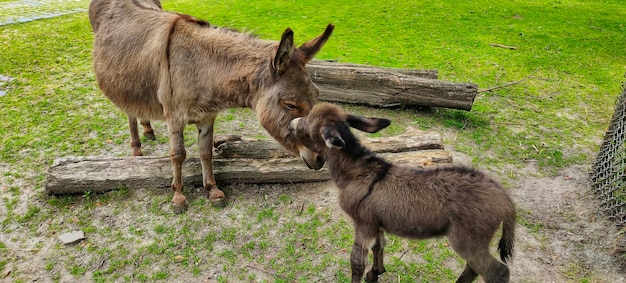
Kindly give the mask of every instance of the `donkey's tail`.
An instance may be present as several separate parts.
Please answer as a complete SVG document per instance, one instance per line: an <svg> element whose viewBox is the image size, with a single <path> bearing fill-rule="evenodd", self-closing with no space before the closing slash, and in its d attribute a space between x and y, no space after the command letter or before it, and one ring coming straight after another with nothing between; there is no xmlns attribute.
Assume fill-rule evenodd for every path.
<svg viewBox="0 0 626 283"><path fill-rule="evenodd" d="M513 254L515 233L516 219L516 212L514 206L511 204L503 221L502 230L502 237L499 242L498 249L500 253L500 257L503 262L507 262L507 260L511 259Z"/></svg>

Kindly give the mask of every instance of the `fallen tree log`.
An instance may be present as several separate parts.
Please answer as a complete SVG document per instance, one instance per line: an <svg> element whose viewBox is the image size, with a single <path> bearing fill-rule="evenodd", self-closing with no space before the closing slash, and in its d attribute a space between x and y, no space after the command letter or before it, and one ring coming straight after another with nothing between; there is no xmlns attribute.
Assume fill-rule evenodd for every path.
<svg viewBox="0 0 626 283"><path fill-rule="evenodd" d="M443 149L441 137L438 133L408 130L406 134L398 136L379 138L362 138L361 142L364 146L377 153L393 153L422 150L431 149ZM288 153L277 143L272 140L265 141L233 139L231 138L228 142L219 143L216 147L216 158L229 159L237 158L254 159L285 158L293 156Z"/></svg>
<svg viewBox="0 0 626 283"><path fill-rule="evenodd" d="M110 191L123 187L131 189L147 188L152 189L167 188L171 187L172 173L170 157L69 157L55 160L54 164L49 168L46 190L50 194L81 194L88 191L95 193ZM233 148L237 148L233 144L250 149L259 149L260 151L252 150L245 154L246 158L241 158L241 155L226 151L217 154L213 160L215 177L219 184L236 183L291 183L324 181L329 180L329 174L325 165L320 171L308 169L299 158L287 157L282 153L277 157L269 157L262 149L276 146L274 141L228 141L221 144ZM408 135L389 138L370 139L369 145L377 146L381 156L394 163L425 166L452 162L451 155L442 149L441 138L432 133L423 135L432 141L424 142ZM199 158L188 158L183 165L184 184L188 187L193 186L200 187L202 183L202 173Z"/></svg>
<svg viewBox="0 0 626 283"><path fill-rule="evenodd" d="M419 77L429 79L438 79L438 69L411 69L401 68L379 67L360 64L344 63L340 63L335 61L319 60L312 60L306 65L308 72L323 71L327 68L338 69L353 72L357 72L366 74L387 73L395 73L401 75Z"/></svg>
<svg viewBox="0 0 626 283"><path fill-rule="evenodd" d="M391 107L404 106L408 107L423 106L441 107L465 110L469 111L478 92L478 85L470 83L455 83L438 80L428 71L419 72L415 70L406 70L391 68L372 67L352 64L344 64L321 61L314 61L306 66L312 80L320 89L320 99L325 101L358 104L380 107Z"/></svg>

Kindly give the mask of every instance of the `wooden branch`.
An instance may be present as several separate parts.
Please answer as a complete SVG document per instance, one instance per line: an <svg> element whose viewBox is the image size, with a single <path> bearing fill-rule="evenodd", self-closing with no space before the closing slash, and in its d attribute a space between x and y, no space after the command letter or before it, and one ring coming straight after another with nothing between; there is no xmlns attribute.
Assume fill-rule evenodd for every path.
<svg viewBox="0 0 626 283"><path fill-rule="evenodd" d="M455 83L442 81L431 78L435 76L425 74L421 77L409 72L399 71L402 69L394 69L374 67L356 66L352 64L342 65L343 64L325 62L306 65L312 80L320 89L320 99L334 102L360 104L379 107L388 107L405 106L409 107L422 106L442 107L465 110L470 110L478 89L477 85L469 83Z"/></svg>
<svg viewBox="0 0 626 283"><path fill-rule="evenodd" d="M495 47L507 49L513 50L517 50L518 48L514 46L509 46L495 43L491 43L488 45Z"/></svg>
<svg viewBox="0 0 626 283"><path fill-rule="evenodd" d="M538 68L530 74L523 78L517 81L512 82L504 84L505 85L496 86L484 89L482 89L478 90L479 93L483 92L487 92L511 86L517 84L518 84L528 79L533 75L540 69Z"/></svg>
<svg viewBox="0 0 626 283"><path fill-rule="evenodd" d="M88 191L96 193L109 191L122 187L133 189L145 188L154 189L162 189L171 187L172 174L170 157L70 157L56 160L49 169L46 190L49 194L81 194ZM291 157L268 158L266 153L261 149L274 147L264 144L276 142L257 141L230 141L223 143L231 147L230 143L238 143L243 147L256 150L249 152L246 156L255 158L223 158L231 153L217 154L213 161L215 177L219 184L236 183L291 183L325 181L330 178L326 165L319 171L308 169L299 158ZM422 142L418 139L407 135L389 138L381 138L369 140L369 144L378 146L381 151L380 156L394 163L418 166L425 166L452 162L451 155L442 149L441 144L435 146L430 142ZM201 165L198 158L188 158L183 165L183 176L186 187L194 186L201 187L202 181ZM442 140L435 133L421 135L433 140ZM412 150L402 152L398 145L404 145ZM241 145L242 142L256 145Z"/></svg>

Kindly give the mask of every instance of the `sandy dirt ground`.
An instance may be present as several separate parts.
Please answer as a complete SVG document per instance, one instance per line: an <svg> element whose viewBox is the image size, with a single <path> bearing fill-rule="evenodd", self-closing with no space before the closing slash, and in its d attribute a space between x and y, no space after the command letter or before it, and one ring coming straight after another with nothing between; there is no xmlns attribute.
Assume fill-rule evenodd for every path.
<svg viewBox="0 0 626 283"><path fill-rule="evenodd" d="M512 282L626 282L625 267L616 258L616 241L620 235L619 230L598 210L598 202L589 190L587 178L589 167L575 166L563 169L555 177L539 177L536 166L531 162L520 172L515 172L519 177L507 181L517 207L525 222L518 225L514 259L510 264ZM333 184L328 182L306 184L295 189L287 185L255 185L252 191L248 185L232 185L224 188L234 195L247 195L243 201L252 203L261 196L268 198L275 198L280 194L287 194L293 197L294 209L302 203L314 203L317 207L330 209L337 212L334 217L347 217L341 213L337 203L337 191ZM48 282L45 260L38 260L46 257L46 249L52 249L56 240L36 239L42 236L31 235L34 242L52 243L37 247L38 258L33 258L30 250L21 248L13 249L9 246L10 257L19 259L16 263L9 263L0 275L0 281L11 282L11 277L5 272L10 272L13 264L20 264L19 269L23 272L33 272L32 281ZM41 202L32 191L25 188L16 209L17 214L24 214L28 206L24 204ZM471 165L471 158L448 147L447 150L453 155L454 163ZM133 202L145 203L146 208L151 204L151 193L139 192L131 195ZM116 216L115 225L123 227L132 221L131 217ZM13 229L9 235L2 233L2 237L13 238L18 234L33 233L22 229ZM32 177L25 173L22 187L35 186ZM68 274L63 274L60 281L69 282L77 279ZM10 184L0 184L0 195L9 194L6 190ZM506 168L501 172L491 172L495 177L501 179L497 174L506 176ZM575 277L580 274L584 274L585 281ZM11 168L2 166L0 168L4 173ZM457 266L454 271L460 273L462 266ZM380 280L389 279L394 278L390 274ZM205 278L213 278L216 274L208 274ZM199 197L194 195L190 192L189 198ZM245 207L247 203L238 203L241 207ZM267 275L260 272L259 279ZM328 282L333 282L331 273ZM199 278L190 276L191 281ZM7 212L3 206L0 212ZM212 279L206 282L217 282ZM82 278L88 278L88 273Z"/></svg>

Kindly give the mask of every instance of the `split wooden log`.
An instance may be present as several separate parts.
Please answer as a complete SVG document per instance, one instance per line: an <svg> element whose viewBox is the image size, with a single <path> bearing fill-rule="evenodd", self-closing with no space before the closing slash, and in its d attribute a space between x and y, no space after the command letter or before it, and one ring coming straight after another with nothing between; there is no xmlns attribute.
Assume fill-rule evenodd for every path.
<svg viewBox="0 0 626 283"><path fill-rule="evenodd" d="M54 164L49 168L46 190L50 194L82 194L88 191L95 193L110 191L122 187L131 189L148 188L170 188L172 179L172 171L169 157L69 157L55 160ZM226 141L219 146L213 160L215 177L219 184L236 183L291 183L325 181L330 177L326 166L317 171L309 169L299 158L289 156L272 140ZM387 138L362 139L363 143L383 157L395 163L422 166L451 163L452 159L450 154L443 150L440 136L435 133L423 133L419 135L405 135ZM188 158L183 165L184 182L187 187L192 186L200 187L202 183L202 173L199 158Z"/></svg>
<svg viewBox="0 0 626 283"><path fill-rule="evenodd" d="M314 60L306 66L312 80L320 89L320 100L344 103L360 104L379 107L391 107L404 106L408 107L423 106L442 107L470 111L478 91L478 85L470 83L456 83L437 80L437 71L429 70L408 70L393 68L372 67L363 65L345 64Z"/></svg>

